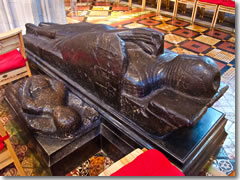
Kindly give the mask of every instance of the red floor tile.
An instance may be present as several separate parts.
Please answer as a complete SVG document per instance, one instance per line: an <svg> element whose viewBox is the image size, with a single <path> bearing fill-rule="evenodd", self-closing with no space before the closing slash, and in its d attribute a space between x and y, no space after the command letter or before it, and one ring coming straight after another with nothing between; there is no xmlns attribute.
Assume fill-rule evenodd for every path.
<svg viewBox="0 0 240 180"><path fill-rule="evenodd" d="M206 33L206 34L212 37L213 37L223 40L224 39L228 39L226 38L230 37L230 34L225 33L220 31L215 30L211 30Z"/></svg>
<svg viewBox="0 0 240 180"><path fill-rule="evenodd" d="M94 5L97 6L110 6L112 4L109 2L95 2Z"/></svg>
<svg viewBox="0 0 240 180"><path fill-rule="evenodd" d="M93 0L80 0L81 3L86 2L93 2Z"/></svg>
<svg viewBox="0 0 240 180"><path fill-rule="evenodd" d="M67 6L71 6L71 3L69 2L65 2L64 5Z"/></svg>
<svg viewBox="0 0 240 180"><path fill-rule="evenodd" d="M111 10L116 11L128 11L129 9L129 7L127 6L116 6L111 8L113 9Z"/></svg>
<svg viewBox="0 0 240 180"><path fill-rule="evenodd" d="M211 47L211 46L195 41L188 41L184 43L181 45L181 46L193 51L200 53L204 52L205 51L209 48Z"/></svg>
<svg viewBox="0 0 240 180"><path fill-rule="evenodd" d="M90 6L77 6L77 10L80 11L85 10L89 10L90 8Z"/></svg>
<svg viewBox="0 0 240 180"><path fill-rule="evenodd" d="M224 66L225 68L226 64L216 61L215 61L219 68L220 71Z"/></svg>
<svg viewBox="0 0 240 180"><path fill-rule="evenodd" d="M174 34L176 34L187 38L191 38L197 35L198 35L198 33L187 29L181 29L177 30L171 32Z"/></svg>
<svg viewBox="0 0 240 180"><path fill-rule="evenodd" d="M138 23L149 26L153 26L161 23L161 22L155 20L148 19L144 20L138 21Z"/></svg>
<svg viewBox="0 0 240 180"><path fill-rule="evenodd" d="M164 34L168 33L167 32L163 30L156 28L152 27L151 29L153 29L163 33Z"/></svg>
<svg viewBox="0 0 240 180"><path fill-rule="evenodd" d="M222 43L222 44L218 46L218 48L229 51L230 52L235 53L235 44L230 42L226 42Z"/></svg>
<svg viewBox="0 0 240 180"><path fill-rule="evenodd" d="M167 24L169 24L177 26L183 26L181 27L188 25L189 25L189 23L184 21L176 20L170 20L172 21L168 21Z"/></svg>
<svg viewBox="0 0 240 180"><path fill-rule="evenodd" d="M84 19L84 17L71 17L71 19L78 20L80 22L82 22Z"/></svg>
<svg viewBox="0 0 240 180"><path fill-rule="evenodd" d="M168 49L169 48L173 46L174 45L165 41L164 44L164 48Z"/></svg>
<svg viewBox="0 0 240 180"><path fill-rule="evenodd" d="M145 15L132 18L133 19L123 20L123 21L111 24L111 26L117 27L116 26L128 24L133 22L136 21L146 18L150 17L156 14L157 13L150 13L146 15Z"/></svg>

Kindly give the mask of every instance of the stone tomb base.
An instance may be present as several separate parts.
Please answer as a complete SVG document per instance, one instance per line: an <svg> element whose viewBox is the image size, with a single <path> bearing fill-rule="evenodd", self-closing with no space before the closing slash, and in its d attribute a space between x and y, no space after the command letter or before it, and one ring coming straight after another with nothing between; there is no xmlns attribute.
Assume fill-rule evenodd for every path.
<svg viewBox="0 0 240 180"><path fill-rule="evenodd" d="M198 175L202 168L206 163L210 157L216 155L220 147L227 135L224 128L227 121L224 114L218 111L213 108L209 108L208 110L198 123L194 127L184 128L180 129L162 138L155 137L145 131L136 124L91 94L79 85L70 79L65 75L27 50L27 56L32 65L32 69L35 69L39 73L48 75L50 77L63 81L70 91L96 110L101 114L101 123L86 134L65 144L56 140L52 145L61 144L57 147L55 152L47 153L50 147L42 142L46 142L40 137L29 134L29 138L32 138L39 150L39 154L42 155L50 168L53 175L64 175L101 150L103 151L114 161L118 160L135 149L144 147L149 149L154 148L160 151L174 164L183 171L184 175ZM11 101L7 103L11 105Z"/></svg>
<svg viewBox="0 0 240 180"><path fill-rule="evenodd" d="M52 175L64 176L78 166L101 150L107 154L109 158L114 161L118 160L135 149L139 147L143 147L140 143L136 142L130 137L118 128L112 125L103 118L98 121L89 128L89 131L79 137L69 140L63 140L54 138L50 138L43 136L31 133L24 122L24 121L17 112L17 108L9 101L8 97L5 97L5 101L7 102L9 110L15 122L23 130L24 134L24 138L27 138L28 144L32 144L30 148L33 153L37 156L38 160L44 165L50 168Z"/></svg>
<svg viewBox="0 0 240 180"><path fill-rule="evenodd" d="M9 105L10 111L17 123L27 132L27 138L34 144L32 150L37 154L38 160L50 168L52 175L65 175L95 154L101 150L103 151L115 162L137 148L154 148L159 150L167 156L171 162L181 169L186 175L197 175L201 169L211 156L215 154L219 149L221 144L226 136L224 129L226 121L224 114L210 107L207 112L194 128L185 128L174 132L163 138L153 137L142 130L139 127L130 125L128 127L115 118L105 112L101 118L100 123L94 125L92 129L85 134L72 140L65 140L53 139L37 135L34 135L30 133L18 114L15 108L7 98L5 98Z"/></svg>

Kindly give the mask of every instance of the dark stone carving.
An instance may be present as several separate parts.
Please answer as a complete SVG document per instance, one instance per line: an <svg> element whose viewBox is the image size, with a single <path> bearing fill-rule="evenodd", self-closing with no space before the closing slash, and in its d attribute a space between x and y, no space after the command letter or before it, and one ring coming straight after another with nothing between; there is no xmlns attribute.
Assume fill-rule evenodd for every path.
<svg viewBox="0 0 240 180"><path fill-rule="evenodd" d="M36 75L24 80L22 80L14 84L7 87L6 95L10 98L16 107L18 107L18 111L25 121L27 125L33 132L41 135L45 135L56 138L68 139L77 136L87 129L94 122L99 118L97 111L83 103L81 100L71 93L67 91L63 83L57 80L51 79L46 76L40 75Z"/></svg>
<svg viewBox="0 0 240 180"><path fill-rule="evenodd" d="M27 33L24 37L25 47L30 51L57 69L101 99L105 102L110 105L150 133L158 136L162 136L181 127L188 126L193 126L213 103L224 94L228 87L220 82L220 72L217 65L211 58L181 54L180 55L168 50L164 49L164 35L157 31L145 28L127 29L123 29L119 30L107 25L97 24L90 24L84 23L62 25L49 23L41 23L37 26L30 24L26 24Z"/></svg>

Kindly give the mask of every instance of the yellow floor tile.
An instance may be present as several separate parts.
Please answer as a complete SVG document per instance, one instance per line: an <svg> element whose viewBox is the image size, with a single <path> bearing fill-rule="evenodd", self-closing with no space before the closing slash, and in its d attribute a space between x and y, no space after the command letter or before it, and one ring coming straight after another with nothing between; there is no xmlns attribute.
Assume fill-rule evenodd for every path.
<svg viewBox="0 0 240 180"><path fill-rule="evenodd" d="M109 12L110 11L90 11L89 16L108 16Z"/></svg>
<svg viewBox="0 0 240 180"><path fill-rule="evenodd" d="M186 54L193 55L197 55L197 54L191 51L189 51L183 48L178 47L171 50L173 51L180 54Z"/></svg>
<svg viewBox="0 0 240 180"><path fill-rule="evenodd" d="M87 15L88 11L78 11L78 16L83 16Z"/></svg>
<svg viewBox="0 0 240 180"><path fill-rule="evenodd" d="M232 67L226 71L221 77L222 81L226 83L230 80L228 79L232 79L235 75L235 68Z"/></svg>
<svg viewBox="0 0 240 180"><path fill-rule="evenodd" d="M228 41L234 43L235 43L235 37L231 37Z"/></svg>
<svg viewBox="0 0 240 180"><path fill-rule="evenodd" d="M87 17L86 22L98 21L102 21L106 19L106 17Z"/></svg>
<svg viewBox="0 0 240 180"><path fill-rule="evenodd" d="M65 7L65 11L67 11L71 10L71 7Z"/></svg>
<svg viewBox="0 0 240 180"><path fill-rule="evenodd" d="M206 35L201 35L199 36L193 40L196 40L202 42L209 45L214 45L219 42L220 42L220 40Z"/></svg>
<svg viewBox="0 0 240 180"><path fill-rule="evenodd" d="M236 56L232 54L219 49L214 49L212 50L205 55L218 59L227 63L231 62L235 57Z"/></svg>
<svg viewBox="0 0 240 180"><path fill-rule="evenodd" d="M93 9L91 10L100 10L102 11L105 10L103 11L108 10L111 8L108 6L95 6L91 8Z"/></svg>
<svg viewBox="0 0 240 180"><path fill-rule="evenodd" d="M122 15L124 12L125 11L113 11L112 13L111 11L111 16L117 17Z"/></svg>
<svg viewBox="0 0 240 180"><path fill-rule="evenodd" d="M84 6L91 5L91 3L89 2L81 2L76 4L78 5L76 6Z"/></svg>
<svg viewBox="0 0 240 180"><path fill-rule="evenodd" d="M98 21L94 23L97 24L104 24L109 25L113 22L111 22L107 20L105 21Z"/></svg>
<svg viewBox="0 0 240 180"><path fill-rule="evenodd" d="M167 31L172 31L178 28L178 27L171 25L165 24L161 24L154 27Z"/></svg>
<svg viewBox="0 0 240 180"><path fill-rule="evenodd" d="M177 44L185 40L186 40L186 38L176 35L172 34L169 34L165 35L165 39L164 37L165 40L170 42L174 44Z"/></svg>
<svg viewBox="0 0 240 180"><path fill-rule="evenodd" d="M148 27L138 23L132 23L127 25L126 25L123 27L130 28L137 28Z"/></svg>
<svg viewBox="0 0 240 180"><path fill-rule="evenodd" d="M67 23L72 24L72 23L76 23L80 22L80 21L73 19L69 17L66 17Z"/></svg>
<svg viewBox="0 0 240 180"><path fill-rule="evenodd" d="M202 32L207 30L209 28L201 27L203 26L194 25L190 25L185 28L199 32Z"/></svg>
<svg viewBox="0 0 240 180"><path fill-rule="evenodd" d="M171 19L171 18L163 16L156 16L151 19L157 20L164 21L172 20Z"/></svg>

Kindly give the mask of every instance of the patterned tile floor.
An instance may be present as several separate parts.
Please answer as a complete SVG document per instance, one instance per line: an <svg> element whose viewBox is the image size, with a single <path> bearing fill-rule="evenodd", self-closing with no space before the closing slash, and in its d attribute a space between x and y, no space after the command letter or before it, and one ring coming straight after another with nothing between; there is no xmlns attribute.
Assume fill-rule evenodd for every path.
<svg viewBox="0 0 240 180"><path fill-rule="evenodd" d="M202 171L200 175L207 176L220 176L222 171L227 175L235 169L235 34L224 30L211 30L207 27L196 25L192 25L183 19L175 20L165 15L158 15L154 12L147 9L143 11L139 8L134 7L130 9L124 4L117 5L114 1L93 0L82 0L73 8L77 11L71 11L71 5L70 0L65 0L65 7L68 23L77 23L83 21L100 24L107 24L117 28L127 28L148 27L164 33L165 35L165 48L169 49L178 53L195 54L195 55L208 56L214 59L218 65L222 75L222 81L229 85L229 89L219 101L215 103L213 107L225 113L228 120L225 129L228 135L218 154L216 159L210 159L206 168ZM24 168L28 175L36 176L43 175L49 175L48 170L37 161L26 145L28 143L21 140L17 128L11 121L11 117L8 113L6 108L3 103L0 103L0 119L5 125L10 135L15 148ZM103 169L109 166L112 162L109 158L104 155L96 155L85 162L77 168L67 174L68 176L93 175L97 175L99 169ZM14 166L10 166L0 171L0 175L10 176L18 174ZM0 102L2 102L2 97L5 91L0 89Z"/></svg>

